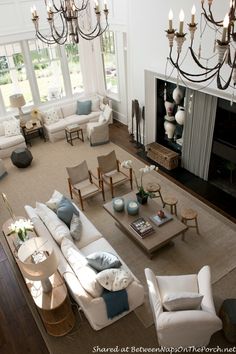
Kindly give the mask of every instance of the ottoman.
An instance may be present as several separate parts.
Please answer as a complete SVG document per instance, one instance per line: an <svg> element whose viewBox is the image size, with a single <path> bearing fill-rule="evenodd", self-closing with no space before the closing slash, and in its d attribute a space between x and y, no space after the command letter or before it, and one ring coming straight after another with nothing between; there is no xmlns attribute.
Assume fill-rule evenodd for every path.
<svg viewBox="0 0 236 354"><path fill-rule="evenodd" d="M33 159L33 157L29 149L25 148L19 148L15 150L14 150L11 155L11 160L14 165L19 168L24 168L28 167L31 163Z"/></svg>
<svg viewBox="0 0 236 354"><path fill-rule="evenodd" d="M220 310L220 317L222 320L223 324L223 328L224 334L227 340L232 343L236 343L236 299L225 299L223 303Z"/></svg>

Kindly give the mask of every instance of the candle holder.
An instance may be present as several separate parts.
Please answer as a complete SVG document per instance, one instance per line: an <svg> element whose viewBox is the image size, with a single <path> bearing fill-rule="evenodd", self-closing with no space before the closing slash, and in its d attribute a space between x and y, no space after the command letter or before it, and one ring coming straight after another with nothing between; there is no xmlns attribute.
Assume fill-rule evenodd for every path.
<svg viewBox="0 0 236 354"><path fill-rule="evenodd" d="M186 37L185 39L186 34L187 33L183 34L176 33L175 35L175 39L177 43L177 53L180 54L182 49L183 44L186 39Z"/></svg>
<svg viewBox="0 0 236 354"><path fill-rule="evenodd" d="M124 209L124 199L122 198L114 198L112 202L113 205L113 209L118 212L122 212Z"/></svg>
<svg viewBox="0 0 236 354"><path fill-rule="evenodd" d="M130 215L137 215L139 211L139 205L137 201L133 200L129 201L127 203L126 209L127 207L127 213Z"/></svg>
<svg viewBox="0 0 236 354"><path fill-rule="evenodd" d="M191 43L193 42L194 38L195 32L197 29L197 24L192 25L191 23L189 24L188 24L190 35Z"/></svg>
<svg viewBox="0 0 236 354"><path fill-rule="evenodd" d="M175 34L175 30L170 31L169 30L165 31L167 32L166 38L167 37L169 41L169 47L173 47Z"/></svg>

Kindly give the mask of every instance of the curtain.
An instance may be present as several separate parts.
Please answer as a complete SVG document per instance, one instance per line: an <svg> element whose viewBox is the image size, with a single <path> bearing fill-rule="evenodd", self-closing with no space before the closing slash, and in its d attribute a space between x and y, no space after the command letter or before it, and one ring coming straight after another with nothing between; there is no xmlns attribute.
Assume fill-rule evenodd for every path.
<svg viewBox="0 0 236 354"><path fill-rule="evenodd" d="M187 89L186 92L186 118L184 128L182 154L182 166L194 174L205 180L208 180L208 176L211 153L214 128L217 104L217 97L212 96L204 93Z"/></svg>

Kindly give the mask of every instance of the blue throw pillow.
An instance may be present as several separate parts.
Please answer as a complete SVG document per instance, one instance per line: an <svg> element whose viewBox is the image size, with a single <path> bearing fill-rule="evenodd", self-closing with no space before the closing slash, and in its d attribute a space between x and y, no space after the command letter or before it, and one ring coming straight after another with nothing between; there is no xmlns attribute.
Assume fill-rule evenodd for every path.
<svg viewBox="0 0 236 354"><path fill-rule="evenodd" d="M111 253L107 252L96 252L91 254L86 257L87 260L89 265L93 268L98 271L100 271L112 268L118 268L122 265L120 261L117 256Z"/></svg>
<svg viewBox="0 0 236 354"><path fill-rule="evenodd" d="M81 115L87 115L91 113L91 111L92 101L90 100L86 101L77 101L77 109L76 114Z"/></svg>
<svg viewBox="0 0 236 354"><path fill-rule="evenodd" d="M59 203L59 205L57 211L57 215L69 228L73 215L74 214L79 215L79 212L74 206L69 199L63 196L63 197Z"/></svg>

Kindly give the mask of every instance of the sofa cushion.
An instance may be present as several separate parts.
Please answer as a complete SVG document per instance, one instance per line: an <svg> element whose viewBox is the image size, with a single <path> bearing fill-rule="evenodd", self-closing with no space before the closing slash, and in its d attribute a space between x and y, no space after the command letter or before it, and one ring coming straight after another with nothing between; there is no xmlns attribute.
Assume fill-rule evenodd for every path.
<svg viewBox="0 0 236 354"><path fill-rule="evenodd" d="M44 223L48 229L51 233L53 237L60 246L61 243L63 238L66 237L72 240L70 233L70 231L66 224L61 220L59 218L53 211L44 204L42 203L36 202L36 212Z"/></svg>
<svg viewBox="0 0 236 354"><path fill-rule="evenodd" d="M89 265L95 269L95 270L100 271L111 268L117 268L121 267L122 264L121 263L117 256L111 253L107 252L99 251L101 252L96 252L91 254L86 257L87 260Z"/></svg>
<svg viewBox="0 0 236 354"><path fill-rule="evenodd" d="M2 149L6 149L10 147L12 147L24 142L25 140L22 134L18 134L20 135L5 137L7 136L0 136L0 150Z"/></svg>
<svg viewBox="0 0 236 354"><path fill-rule="evenodd" d="M131 273L126 269L120 268L116 269L112 268L113 269L107 269L102 271L97 274L96 278L99 283L106 289L110 291L116 291L124 289L131 283L134 279Z"/></svg>
<svg viewBox="0 0 236 354"><path fill-rule="evenodd" d="M66 121L66 119L60 119L60 120L54 123L49 125L50 124L45 124L45 126L44 126L49 133L54 133L64 130L68 124Z"/></svg>
<svg viewBox="0 0 236 354"><path fill-rule="evenodd" d="M55 212L58 208L60 202L63 197L63 194L62 194L56 190L55 189L51 197L45 204L51 209Z"/></svg>
<svg viewBox="0 0 236 354"><path fill-rule="evenodd" d="M52 109L43 113L43 120L45 124L49 125L53 124L57 122L61 119L58 113L58 110L54 109Z"/></svg>
<svg viewBox="0 0 236 354"><path fill-rule="evenodd" d="M74 206L69 199L64 196L63 196L59 203L57 210L57 215L69 228L73 215L74 214L79 215L79 212Z"/></svg>
<svg viewBox="0 0 236 354"><path fill-rule="evenodd" d="M91 100L83 101L79 101L78 99L77 103L77 107L76 114L81 115L87 115L91 113L92 102Z"/></svg>
<svg viewBox="0 0 236 354"><path fill-rule="evenodd" d="M184 292L182 293L170 293L165 295L163 299L163 306L166 310L171 311L195 310L199 309L203 297L202 295L198 293L188 292Z"/></svg>
<svg viewBox="0 0 236 354"><path fill-rule="evenodd" d="M5 136L7 137L16 136L21 134L20 129L20 121L16 119L11 119L3 122L3 124L5 132Z"/></svg>
<svg viewBox="0 0 236 354"><path fill-rule="evenodd" d="M82 286L91 296L95 298L101 296L103 289L99 283L96 278L96 271L89 266L88 267L86 259L83 255L70 240L64 239L62 242L61 248L62 252L70 265L74 271Z"/></svg>
<svg viewBox="0 0 236 354"><path fill-rule="evenodd" d="M63 115L64 119L65 118L72 115L76 114L77 105L77 101L73 101L73 102L62 105L61 108Z"/></svg>
<svg viewBox="0 0 236 354"><path fill-rule="evenodd" d="M79 241L81 237L82 231L82 223L80 219L79 215L78 215L74 213L73 214L70 225L70 232L73 239Z"/></svg>
<svg viewBox="0 0 236 354"><path fill-rule="evenodd" d="M100 111L100 98L97 96L93 97L91 100L92 102L91 111L95 112Z"/></svg>

